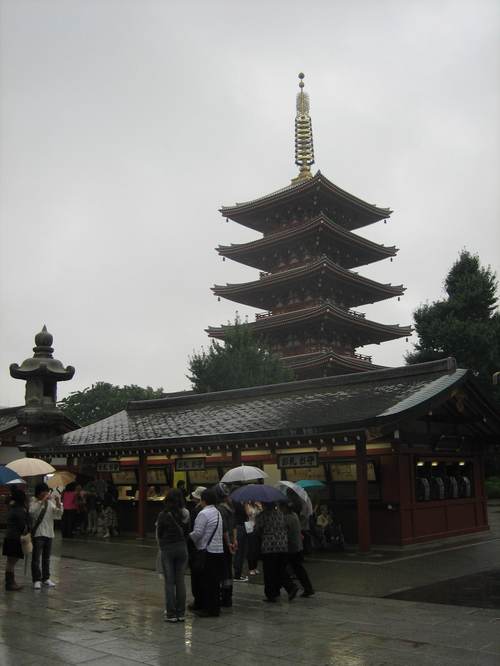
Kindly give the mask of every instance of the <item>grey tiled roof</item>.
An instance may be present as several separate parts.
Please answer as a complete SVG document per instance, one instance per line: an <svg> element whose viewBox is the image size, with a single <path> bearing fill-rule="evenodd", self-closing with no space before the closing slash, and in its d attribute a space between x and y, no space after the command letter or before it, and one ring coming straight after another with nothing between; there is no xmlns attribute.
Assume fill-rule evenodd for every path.
<svg viewBox="0 0 500 666"><path fill-rule="evenodd" d="M450 387L462 382L467 374L467 370L457 369L452 358L437 362L268 386L206 394L196 394L130 403L127 409L101 421L63 435L58 442L65 447L115 448L146 444L165 445L193 441L209 441L239 439L243 437L286 437L310 432L352 430L378 424L388 419L394 419L413 408L425 408L429 401L449 392Z"/></svg>
<svg viewBox="0 0 500 666"><path fill-rule="evenodd" d="M0 433L5 432L19 426L16 414L20 407L11 407L9 408L0 408Z"/></svg>

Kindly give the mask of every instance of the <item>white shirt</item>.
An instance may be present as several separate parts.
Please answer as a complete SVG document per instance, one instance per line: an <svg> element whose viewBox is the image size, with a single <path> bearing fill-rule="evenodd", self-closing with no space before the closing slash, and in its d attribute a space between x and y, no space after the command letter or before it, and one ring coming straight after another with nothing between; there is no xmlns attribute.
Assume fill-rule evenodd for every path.
<svg viewBox="0 0 500 666"><path fill-rule="evenodd" d="M61 519L63 512L62 506L58 509L54 501L48 498L47 503L47 509L43 518L35 533L34 538L39 537L43 537L54 538L54 519ZM40 502L35 498L31 500L29 509L32 525L34 526L43 507L44 502Z"/></svg>
<svg viewBox="0 0 500 666"><path fill-rule="evenodd" d="M199 512L194 523L194 528L190 535L198 551L206 549L209 553L223 553L223 524L222 517L215 506L209 505Z"/></svg>

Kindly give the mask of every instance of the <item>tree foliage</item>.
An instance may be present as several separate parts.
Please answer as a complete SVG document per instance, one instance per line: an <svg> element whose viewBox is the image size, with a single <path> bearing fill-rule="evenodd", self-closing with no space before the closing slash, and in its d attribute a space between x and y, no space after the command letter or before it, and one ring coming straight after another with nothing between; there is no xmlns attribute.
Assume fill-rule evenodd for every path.
<svg viewBox="0 0 500 666"><path fill-rule="evenodd" d="M415 327L419 339L415 346L415 351L406 355L407 363L417 363L452 356L456 358L459 366L471 369L485 387L491 388L491 378L493 373L500 370L500 315L496 309L497 297L497 282L495 274L490 267L482 267L478 256L463 250L446 277L444 285L446 295L444 299L420 306L414 313Z"/></svg>
<svg viewBox="0 0 500 666"><path fill-rule="evenodd" d="M60 401L58 405L66 416L83 426L90 424L123 410L129 401L161 398L163 394L163 388L154 389L150 387L145 388L135 385L119 386L104 382L99 382L81 391L74 392Z"/></svg>
<svg viewBox="0 0 500 666"><path fill-rule="evenodd" d="M190 374L186 376L191 381L193 390L198 393L224 390L277 383L289 381L294 379L293 372L283 364L278 356L268 351L252 333L247 326L236 319L233 325L226 330L224 344L212 340L208 351L203 350L189 358L189 368Z"/></svg>

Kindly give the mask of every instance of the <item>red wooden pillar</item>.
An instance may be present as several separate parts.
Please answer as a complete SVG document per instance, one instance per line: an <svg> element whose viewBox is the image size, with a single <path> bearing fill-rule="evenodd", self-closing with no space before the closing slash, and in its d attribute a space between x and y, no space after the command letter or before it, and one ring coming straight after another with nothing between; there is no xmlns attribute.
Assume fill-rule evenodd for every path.
<svg viewBox="0 0 500 666"><path fill-rule="evenodd" d="M366 439L364 434L356 435L356 465L357 477L356 486L357 508L358 538L358 547L361 552L366 552L370 550L370 523L368 493L367 468L366 451Z"/></svg>
<svg viewBox="0 0 500 666"><path fill-rule="evenodd" d="M241 450L238 446L238 449L235 445L232 450L232 465L236 467L236 466L241 465Z"/></svg>
<svg viewBox="0 0 500 666"><path fill-rule="evenodd" d="M146 517L147 495L147 457L145 453L139 453L139 490L138 513L138 538L145 538L146 534Z"/></svg>

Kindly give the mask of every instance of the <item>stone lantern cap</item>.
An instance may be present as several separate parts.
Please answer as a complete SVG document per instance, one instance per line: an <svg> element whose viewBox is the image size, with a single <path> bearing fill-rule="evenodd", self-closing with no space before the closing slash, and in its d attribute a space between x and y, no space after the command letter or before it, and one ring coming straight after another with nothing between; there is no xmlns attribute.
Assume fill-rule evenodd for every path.
<svg viewBox="0 0 500 666"><path fill-rule="evenodd" d="M64 381L71 380L75 372L75 368L71 366L64 367L61 361L53 358L53 337L47 330L44 324L42 331L36 334L35 341L34 354L32 358L28 358L23 361L21 365L14 363L10 365L10 375L14 378L26 380L34 377L45 378L51 378L57 381Z"/></svg>

